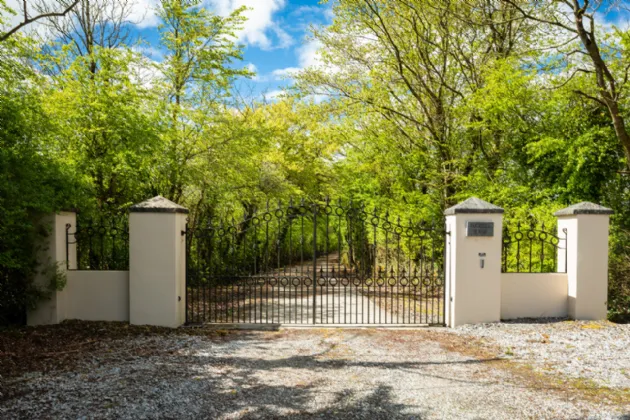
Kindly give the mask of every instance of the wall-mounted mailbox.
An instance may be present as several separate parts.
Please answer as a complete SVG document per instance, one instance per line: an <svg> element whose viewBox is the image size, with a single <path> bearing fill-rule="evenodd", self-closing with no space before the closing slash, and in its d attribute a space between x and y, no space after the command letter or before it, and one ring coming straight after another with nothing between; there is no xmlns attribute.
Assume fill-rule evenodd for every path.
<svg viewBox="0 0 630 420"><path fill-rule="evenodd" d="M466 237L494 237L494 222L478 222L466 221Z"/></svg>

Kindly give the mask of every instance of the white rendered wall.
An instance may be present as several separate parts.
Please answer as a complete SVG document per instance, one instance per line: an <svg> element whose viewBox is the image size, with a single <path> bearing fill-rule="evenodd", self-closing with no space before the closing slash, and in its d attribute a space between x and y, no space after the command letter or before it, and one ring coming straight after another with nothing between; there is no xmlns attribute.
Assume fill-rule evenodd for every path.
<svg viewBox="0 0 630 420"><path fill-rule="evenodd" d="M568 285L567 274L561 273L501 273L501 319L533 318L546 317L565 317L568 313L567 299Z"/></svg>
<svg viewBox="0 0 630 420"><path fill-rule="evenodd" d="M129 321L129 271L85 271L67 271L67 284L64 290L66 294L66 319L75 319L91 321Z"/></svg>
<svg viewBox="0 0 630 420"><path fill-rule="evenodd" d="M51 229L49 235L41 245L38 255L38 265L34 283L41 288L47 288L50 283L52 273L50 269L56 264L62 273L66 273L66 224L70 224L74 228L76 224L76 212L61 212L57 214L52 214L42 220L43 224ZM50 300L40 301L36 309L27 311L27 325L40 325L55 324L67 319L67 294L65 290L53 292ZM71 268L76 267L76 245L70 245L68 254Z"/></svg>
<svg viewBox="0 0 630 420"><path fill-rule="evenodd" d="M558 218L558 227L559 233L567 229L568 315L575 319L593 320L606 319L607 315L608 259L609 216L598 214L577 214L579 215L563 216Z"/></svg>
<svg viewBox="0 0 630 420"><path fill-rule="evenodd" d="M163 213L135 212L130 214L130 323L138 325L154 325L172 327L176 327L185 323L185 243L186 239L182 232L186 230L186 214L178 213Z"/></svg>
<svg viewBox="0 0 630 420"><path fill-rule="evenodd" d="M447 247L446 262L447 296L447 325L454 327L458 325L500 321L501 315L501 248L502 214L456 214L446 216L447 232L450 232L450 243ZM466 225L467 221L476 222L494 222L494 237L466 237ZM483 269L480 263L480 253L485 253Z"/></svg>

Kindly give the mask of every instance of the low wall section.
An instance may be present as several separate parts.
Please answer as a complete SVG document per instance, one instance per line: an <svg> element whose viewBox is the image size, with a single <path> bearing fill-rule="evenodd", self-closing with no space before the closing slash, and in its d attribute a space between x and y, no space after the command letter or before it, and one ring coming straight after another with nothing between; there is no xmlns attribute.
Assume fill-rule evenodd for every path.
<svg viewBox="0 0 630 420"><path fill-rule="evenodd" d="M67 284L64 290L66 297L66 303L65 318L93 321L129 321L129 271L90 271L72 270L67 272Z"/></svg>
<svg viewBox="0 0 630 420"><path fill-rule="evenodd" d="M548 317L566 317L568 313L568 279L566 273L501 273L501 319L533 318Z"/></svg>

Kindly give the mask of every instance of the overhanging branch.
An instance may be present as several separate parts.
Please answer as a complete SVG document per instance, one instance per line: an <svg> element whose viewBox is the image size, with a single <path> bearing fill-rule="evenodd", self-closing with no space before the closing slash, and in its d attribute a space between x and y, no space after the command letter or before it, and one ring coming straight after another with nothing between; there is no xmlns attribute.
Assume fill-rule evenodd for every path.
<svg viewBox="0 0 630 420"><path fill-rule="evenodd" d="M26 4L24 1L24 20L20 23L11 29L7 32L0 34L0 42L7 40L11 36L22 28L32 23L44 18L57 17L63 17L69 13L79 2L79 0L76 0L64 10L60 12L54 12L44 13L31 18L29 18L26 9Z"/></svg>

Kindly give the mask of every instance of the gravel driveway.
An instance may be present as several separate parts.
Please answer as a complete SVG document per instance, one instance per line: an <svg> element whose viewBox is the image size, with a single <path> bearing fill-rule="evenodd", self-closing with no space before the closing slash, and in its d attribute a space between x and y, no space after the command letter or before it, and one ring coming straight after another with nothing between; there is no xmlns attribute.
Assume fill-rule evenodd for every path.
<svg viewBox="0 0 630 420"><path fill-rule="evenodd" d="M608 322L571 321L560 319L524 319L508 322L462 326L452 331L463 336L480 338L490 345L499 348L504 356L517 361L534 365L538 371L548 374L559 374L573 378L592 381L597 385L621 389L630 389L630 325L616 324Z"/></svg>
<svg viewBox="0 0 630 420"><path fill-rule="evenodd" d="M200 331L197 335L175 334L151 334L121 339L101 338L89 352L78 354L69 367L22 373L5 381L0 416L4 418L206 418L210 419L300 417L313 418L454 418L620 418L630 412L628 400L613 401L576 390L563 389L554 381L533 379L507 361L482 348L461 330L454 333L444 329L317 329L305 328L276 331L235 331L218 334Z"/></svg>

